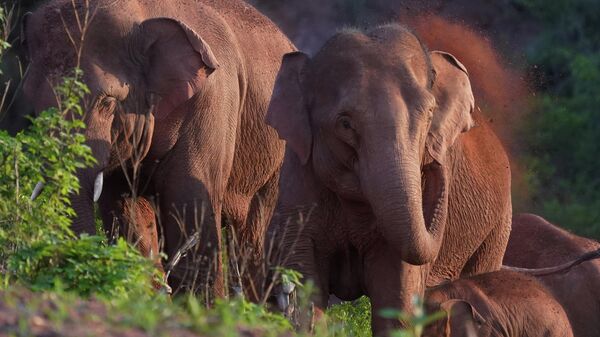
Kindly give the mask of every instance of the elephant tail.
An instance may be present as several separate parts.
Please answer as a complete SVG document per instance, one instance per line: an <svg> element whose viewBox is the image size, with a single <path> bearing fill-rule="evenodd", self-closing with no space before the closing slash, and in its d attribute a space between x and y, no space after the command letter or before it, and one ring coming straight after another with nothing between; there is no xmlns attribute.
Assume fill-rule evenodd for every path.
<svg viewBox="0 0 600 337"><path fill-rule="evenodd" d="M511 271L517 272L533 276L545 276L554 274L565 273L569 272L572 268L584 262L600 258L600 249L588 252L571 261L556 266L543 268L532 268L534 269L508 266L502 266L502 270Z"/></svg>

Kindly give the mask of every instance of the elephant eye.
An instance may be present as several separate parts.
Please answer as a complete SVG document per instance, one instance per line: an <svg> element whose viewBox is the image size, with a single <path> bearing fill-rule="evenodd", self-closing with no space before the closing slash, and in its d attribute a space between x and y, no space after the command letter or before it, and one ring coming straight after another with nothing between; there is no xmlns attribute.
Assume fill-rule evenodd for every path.
<svg viewBox="0 0 600 337"><path fill-rule="evenodd" d="M99 104L99 108L102 112L106 113L111 114L113 113L117 103L117 99L115 97L109 96L105 96L100 99Z"/></svg>
<svg viewBox="0 0 600 337"><path fill-rule="evenodd" d="M348 145L354 148L358 145L358 134L355 128L355 125L349 115L341 114L338 118L336 122L336 133L339 139Z"/></svg>
<svg viewBox="0 0 600 337"><path fill-rule="evenodd" d="M347 116L341 116L338 122L342 127L343 128L347 130L351 130L354 129L351 121L349 117Z"/></svg>

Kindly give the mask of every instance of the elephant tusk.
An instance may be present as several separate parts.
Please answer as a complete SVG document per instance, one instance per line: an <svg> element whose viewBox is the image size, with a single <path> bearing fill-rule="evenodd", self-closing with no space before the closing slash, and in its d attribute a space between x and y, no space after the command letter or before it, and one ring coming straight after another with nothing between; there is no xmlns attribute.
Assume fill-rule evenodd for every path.
<svg viewBox="0 0 600 337"><path fill-rule="evenodd" d="M282 292L277 295L277 301L278 307L282 313L287 313L290 303L290 295Z"/></svg>
<svg viewBox="0 0 600 337"><path fill-rule="evenodd" d="M97 176L94 183L93 200L93 202L97 202L99 199L101 195L103 187L103 172L100 172Z"/></svg>
<svg viewBox="0 0 600 337"><path fill-rule="evenodd" d="M243 290L242 287L238 286L233 286L232 289L235 296L239 298L243 298L244 296Z"/></svg>
<svg viewBox="0 0 600 337"><path fill-rule="evenodd" d="M168 284L164 284L161 288L161 291L167 295L171 295L173 294L173 290L172 289Z"/></svg>
<svg viewBox="0 0 600 337"><path fill-rule="evenodd" d="M281 287L281 291L277 296L277 300L278 306L281 311L286 314L290 312L290 295L294 292L295 288L296 287L294 283L290 282L286 282L284 281Z"/></svg>
<svg viewBox="0 0 600 337"><path fill-rule="evenodd" d="M295 290L295 284L290 282L284 282L282 285L282 293L289 295L290 294Z"/></svg>
<svg viewBox="0 0 600 337"><path fill-rule="evenodd" d="M31 195L30 200L33 201L40 195L44 188L45 184L41 181L37 183Z"/></svg>

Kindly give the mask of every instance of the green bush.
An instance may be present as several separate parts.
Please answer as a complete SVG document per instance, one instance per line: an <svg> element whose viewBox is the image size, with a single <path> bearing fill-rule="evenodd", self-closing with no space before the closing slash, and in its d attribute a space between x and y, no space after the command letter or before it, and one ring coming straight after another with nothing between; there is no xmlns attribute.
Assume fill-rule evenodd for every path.
<svg viewBox="0 0 600 337"><path fill-rule="evenodd" d="M270 312L264 307L246 301L242 299L224 300L217 300L213 308L207 310L197 298L192 297L188 297L187 305L187 309L191 316L194 328L194 330L204 334L219 336L238 336L237 330L241 327L253 327L261 330L265 336L278 336L284 333L292 330L292 325L286 318L281 315Z"/></svg>
<svg viewBox="0 0 600 337"><path fill-rule="evenodd" d="M565 227L570 228L583 235L600 239L600 176L596 170L600 160L600 115L597 110L600 105L600 10L600 0L562 0L549 2L542 0L521 0L520 2L543 24L543 31L528 51L529 62L541 69L538 88L541 93L535 101L534 110L522 131L528 147L525 162L528 168L534 211Z"/></svg>
<svg viewBox="0 0 600 337"><path fill-rule="evenodd" d="M77 170L91 164L94 160L81 132L85 126L79 118L64 118L69 114L80 117L83 113L79 103L88 90L78 79L81 75L77 71L74 76L66 79L57 89L61 104L58 108L49 109L32 120L32 127L12 137L0 131L0 265L5 274L16 282L24 283L34 290L53 289L59 285L65 289L87 296L93 293L103 295L127 294L133 290L151 291L150 281L153 274L153 268L151 263L123 241L119 241L116 245L107 245L105 237L85 237L76 239L70 229L70 218L75 214L70 205L69 196L79 190L79 184L75 174ZM44 181L46 186L39 198L33 201L29 198L38 181Z"/></svg>
<svg viewBox="0 0 600 337"><path fill-rule="evenodd" d="M337 305L332 306L327 312L328 317L332 320L332 324L336 324L343 334L347 336L364 337L368 337L372 336L371 327L371 305L369 299L365 296L364 296L352 302L343 302Z"/></svg>
<svg viewBox="0 0 600 337"><path fill-rule="evenodd" d="M140 291L147 293L154 291L151 284L151 278L154 268L152 264L129 246L122 238L114 245L107 245L106 240L98 235L74 240L65 240L57 242L41 241L19 250L10 258L8 270L10 275L15 275L19 281L25 284L34 291L62 289L68 291L73 291L81 295L86 296L93 294L107 297L134 294L138 297Z"/></svg>
<svg viewBox="0 0 600 337"><path fill-rule="evenodd" d="M43 290L61 288L86 296L93 294L108 296L152 291L151 283L154 268L152 264L124 241L120 241L115 245L108 245L105 238L100 236L76 238L70 230L71 217L76 215L70 205L69 196L79 190L79 183L75 174L77 170L93 164L94 159L82 133L85 126L81 119L83 112L80 102L89 91L80 80L81 72L76 70L73 76L67 78L55 89L60 103L58 108L51 108L32 120L32 126L13 137L0 130L0 267L8 281L22 283L34 290ZM38 199L32 201L30 197L36 185L41 180L46 185Z"/></svg>

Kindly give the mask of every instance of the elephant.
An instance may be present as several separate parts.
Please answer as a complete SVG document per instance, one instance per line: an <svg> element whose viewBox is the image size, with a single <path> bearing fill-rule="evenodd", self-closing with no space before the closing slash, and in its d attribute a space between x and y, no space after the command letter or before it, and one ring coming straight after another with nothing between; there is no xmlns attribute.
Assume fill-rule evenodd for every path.
<svg viewBox="0 0 600 337"><path fill-rule="evenodd" d="M513 217L512 230L503 263L509 266L529 268L541 268L551 266L558 263L564 263L586 252L600 249L600 243L593 240L581 237L568 232L550 223L541 217L533 214L518 214ZM574 337L585 337L600 336L600 326L597 321L600 316L600 293L597 288L600 283L600 261L594 260L574 267L567 273L554 273L550 275L537 276L538 280L550 290L565 310L573 327Z"/></svg>
<svg viewBox="0 0 600 337"><path fill-rule="evenodd" d="M473 276L468 278L461 279L426 290L425 305L428 313L434 313L440 311L447 313L445 317L424 328L423 337L474 337L572 337L573 333L567 315L560 304L546 288L533 277L510 271L503 270Z"/></svg>
<svg viewBox="0 0 600 337"><path fill-rule="evenodd" d="M373 313L372 327L376 335L384 334L398 323L378 316L381 308L410 309L413 295L423 294L425 287L464 276L500 269L511 225L510 168L505 150L483 116L475 107L467 70L454 56L440 51L428 51L415 35L399 24L389 24L362 31L350 29L339 32L312 58L301 52L285 54L277 79L266 120L286 142L286 150L280 178L279 197L268 231L267 248L273 252L270 263L301 272L305 281L312 280L319 292L313 299L315 308L323 310L330 293L343 300L353 300L364 294L370 296ZM278 297L288 295L276 289L272 292Z"/></svg>
<svg viewBox="0 0 600 337"><path fill-rule="evenodd" d="M246 251L248 272L244 282L250 297L257 297L261 287L253 284L262 268L262 251L265 232L276 201L278 180L284 154L284 143L264 121L282 55L294 51L295 47L274 24L251 6L240 0L209 0L178 2L155 0L101 0L90 2L63 0L51 0L41 6L25 19L23 34L31 60L23 89L38 111L59 104L52 87L76 65L83 70L83 80L90 90L83 119L87 127L83 132L97 162L93 167L79 170L80 191L70 199L77 214L71 227L76 234L94 234L94 202L97 198L104 226L109 228L116 218L122 227L127 225L122 202L124 198L142 196L152 201L159 226L158 235L164 238L165 253L171 258L185 242L198 233L201 241L174 269L168 282L174 289L184 291L207 290L216 297L225 295L221 253L221 226L228 223L234 229L240 248Z"/></svg>
<svg viewBox="0 0 600 337"><path fill-rule="evenodd" d="M126 228L129 232L114 233L109 233L109 238L120 236L125 238L136 246L142 255L150 258L161 272L163 267L160 258L160 254L161 250L159 245L158 230L158 225L156 222L156 215L153 206L149 200L141 196L136 198L126 198L122 200L120 206L123 211L122 216L122 221L130 226ZM125 228L118 228L124 230Z"/></svg>
<svg viewBox="0 0 600 337"><path fill-rule="evenodd" d="M120 233L112 232L107 233L110 239L120 236L124 238L135 246L143 256L147 257L153 262L156 269L163 279L162 281L153 277L152 284L156 290L161 290L168 294L172 294L172 289L165 283L163 283L165 276L165 272L161 260L159 241L157 229L156 216L153 206L149 200L141 196L136 198L125 198L119 203L123 211L121 219L128 227L119 227ZM128 233L123 231L128 229Z"/></svg>

